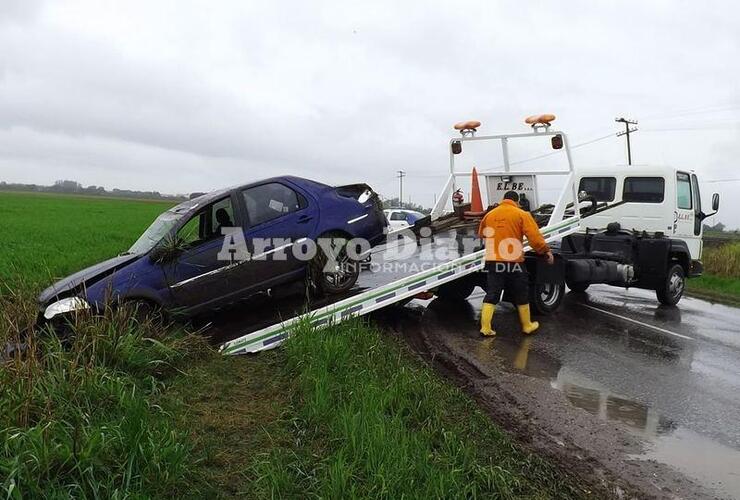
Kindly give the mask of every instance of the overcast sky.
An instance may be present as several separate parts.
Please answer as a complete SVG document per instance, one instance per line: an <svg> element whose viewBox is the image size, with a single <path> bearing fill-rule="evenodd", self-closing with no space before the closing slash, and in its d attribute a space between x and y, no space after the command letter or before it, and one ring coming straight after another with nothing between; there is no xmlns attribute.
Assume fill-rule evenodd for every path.
<svg viewBox="0 0 740 500"><path fill-rule="evenodd" d="M411 201L430 206L448 170L447 144L455 121L474 118L483 121L482 133L527 131L521 120L531 113L552 112L559 116L556 124L576 144L618 131L614 118L623 115L641 121L633 142L634 162L668 164L696 170L706 182L738 178L740 94L740 5L736 2L590 2L475 2L401 2L131 1L67 1L1 0L0 5L0 180L46 184L65 177L89 185L178 193L206 190L281 174L297 174L333 184L366 181L387 197L398 194L397 169L407 171L405 192ZM577 166L626 164L624 138L612 137L574 150ZM714 190L723 195L721 221L740 228L740 181L703 183L705 204Z"/></svg>

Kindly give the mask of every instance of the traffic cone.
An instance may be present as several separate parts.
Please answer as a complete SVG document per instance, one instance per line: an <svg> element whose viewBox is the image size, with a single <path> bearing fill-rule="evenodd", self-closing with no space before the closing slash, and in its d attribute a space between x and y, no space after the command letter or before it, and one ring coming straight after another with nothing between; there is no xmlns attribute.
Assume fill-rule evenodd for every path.
<svg viewBox="0 0 740 500"><path fill-rule="evenodd" d="M472 175L471 200L471 212L483 212L483 207L481 194L478 179L477 171L475 167L473 167L471 177Z"/></svg>
<svg viewBox="0 0 740 500"><path fill-rule="evenodd" d="M480 217L484 212L481 194L478 179L477 171L475 167L473 167L471 175L472 180L471 191L471 206L470 211L465 212L466 217Z"/></svg>

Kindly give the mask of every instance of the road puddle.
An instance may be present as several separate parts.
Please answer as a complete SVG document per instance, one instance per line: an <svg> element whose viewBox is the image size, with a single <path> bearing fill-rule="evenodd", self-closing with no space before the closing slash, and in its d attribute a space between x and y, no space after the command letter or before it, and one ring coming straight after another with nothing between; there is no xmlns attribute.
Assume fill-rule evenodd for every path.
<svg viewBox="0 0 740 500"><path fill-rule="evenodd" d="M651 441L650 448L646 453L632 457L637 460L653 460L670 465L692 478L714 489L723 496L731 498L740 498L740 453L734 449L712 440L683 427L679 427L669 434L660 437Z"/></svg>
<svg viewBox="0 0 740 500"><path fill-rule="evenodd" d="M491 342L488 346L494 356L500 357L508 370L549 381L552 388L562 391L570 405L584 410L605 421L619 422L631 432L645 439L647 444L645 453L630 457L635 460L654 460L673 467L689 477L716 490L723 497L740 498L740 451L708 438L685 427L679 426L647 404L613 392L609 388L569 367L563 365L556 359L533 349L536 341L535 337L524 337L519 340L497 339L495 345Z"/></svg>

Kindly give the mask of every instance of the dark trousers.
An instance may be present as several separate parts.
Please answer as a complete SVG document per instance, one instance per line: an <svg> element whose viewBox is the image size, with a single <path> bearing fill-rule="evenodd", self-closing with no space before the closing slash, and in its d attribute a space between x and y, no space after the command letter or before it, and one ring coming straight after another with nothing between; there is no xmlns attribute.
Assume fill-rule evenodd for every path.
<svg viewBox="0 0 740 500"><path fill-rule="evenodd" d="M484 299L485 303L497 304L501 298L502 291L506 290L511 297L515 305L524 305L529 303L529 276L524 263L520 263L498 262L491 261L486 262L487 278L487 286L486 295Z"/></svg>

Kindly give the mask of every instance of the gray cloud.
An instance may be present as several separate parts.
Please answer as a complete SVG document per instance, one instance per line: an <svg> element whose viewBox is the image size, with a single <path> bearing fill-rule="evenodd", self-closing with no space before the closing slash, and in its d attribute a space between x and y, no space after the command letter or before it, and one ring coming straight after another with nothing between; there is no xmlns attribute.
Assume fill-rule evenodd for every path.
<svg viewBox="0 0 740 500"><path fill-rule="evenodd" d="M299 174L332 183L366 180L389 197L397 193L395 170L408 170L406 191L414 201L430 205L447 171L447 144L454 121L470 118L482 119L485 132L524 131L523 116L549 110L559 115L558 126L570 133L573 144L615 131L614 116L625 114L642 120L633 148L638 162L668 163L698 171L706 180L739 177L733 164L740 143L734 114L740 109L738 35L733 24L739 10L733 2L715 3L711 9L689 2L566 3L472 2L461 4L418 2L315 3L183 2L4 2L0 8L0 180L46 183L69 176L87 184L177 192L202 190L284 173ZM575 158L585 164L612 165L625 162L623 141L614 137L577 150ZM706 185L706 190L717 188L724 195L722 221L740 227L738 182Z"/></svg>

